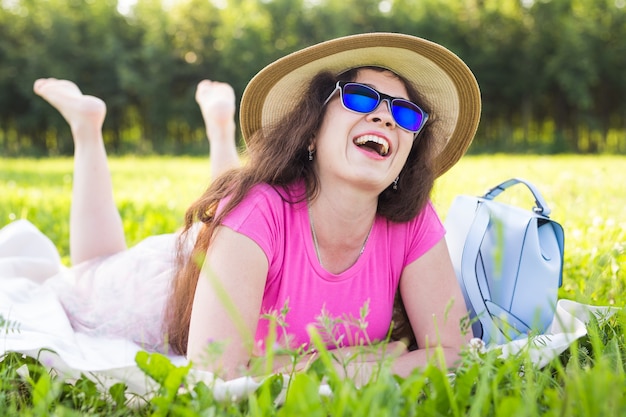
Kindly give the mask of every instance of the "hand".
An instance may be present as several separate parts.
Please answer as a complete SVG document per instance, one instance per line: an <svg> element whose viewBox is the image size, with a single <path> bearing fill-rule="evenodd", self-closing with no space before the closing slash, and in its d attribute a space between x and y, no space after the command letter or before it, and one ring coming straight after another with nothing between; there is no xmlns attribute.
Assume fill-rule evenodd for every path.
<svg viewBox="0 0 626 417"><path fill-rule="evenodd" d="M393 361L407 352L408 346L399 340L394 342L380 344L375 349L359 348L364 351L358 351L354 348L338 349L332 353L339 359L335 362L334 366L340 376L353 380L357 387L361 387L369 382L378 366L384 361L388 360Z"/></svg>

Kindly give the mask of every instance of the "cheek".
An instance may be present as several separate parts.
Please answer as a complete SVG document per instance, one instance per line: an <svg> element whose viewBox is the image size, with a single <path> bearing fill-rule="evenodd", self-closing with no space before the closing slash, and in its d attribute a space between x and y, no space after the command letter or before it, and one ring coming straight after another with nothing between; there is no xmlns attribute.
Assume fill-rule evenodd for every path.
<svg viewBox="0 0 626 417"><path fill-rule="evenodd" d="M399 158L403 161L406 161L410 153L413 144L412 137L410 138L400 138L400 147L398 150L397 154Z"/></svg>
<svg viewBox="0 0 626 417"><path fill-rule="evenodd" d="M394 166L398 173L399 174L407 163L411 149L411 146L408 144L404 144L396 153L396 157L394 161Z"/></svg>
<svg viewBox="0 0 626 417"><path fill-rule="evenodd" d="M338 133L342 131L351 129L358 122L363 119L365 115L349 111L343 108L338 99L329 103L323 118L321 128L324 127L330 131Z"/></svg>
<svg viewBox="0 0 626 417"><path fill-rule="evenodd" d="M353 127L358 123L360 115L349 113L341 108L339 109L329 108L324 117L316 135L316 142L318 146L340 146L345 145L345 141L349 140L350 133ZM327 144L323 145L325 141Z"/></svg>

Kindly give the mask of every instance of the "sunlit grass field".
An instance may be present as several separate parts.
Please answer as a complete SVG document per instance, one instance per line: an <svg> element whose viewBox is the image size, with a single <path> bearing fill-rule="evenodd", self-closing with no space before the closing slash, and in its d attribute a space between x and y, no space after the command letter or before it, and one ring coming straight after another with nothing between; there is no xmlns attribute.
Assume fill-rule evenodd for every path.
<svg viewBox="0 0 626 417"><path fill-rule="evenodd" d="M623 305L626 276L623 267L626 261L626 156L523 156L492 155L488 156L467 156L437 181L433 201L443 219L456 194L478 195L510 177L520 177L529 180L537 186L553 210L551 217L562 224L565 230L565 277L561 295L585 302ZM129 246L152 234L173 232L180 226L185 209L205 188L209 181L209 160L205 158L173 158L163 157L145 158L123 157L110 160L116 202L121 213ZM68 259L69 214L72 180L72 160L68 158L50 159L0 159L0 226L21 218L30 220L54 241L64 259ZM499 195L498 199L532 209L534 202L526 188L519 185Z"/></svg>
<svg viewBox="0 0 626 417"><path fill-rule="evenodd" d="M320 400L316 395L316 378L324 377L333 382L332 372L322 366L316 375L303 376L290 387L291 398L281 408L274 405L276 387L269 384L243 404L216 404L208 393L197 388L172 393L165 382L155 397L161 399L139 409L127 406L119 393L101 392L84 380L72 385L59 385L41 378L20 382L15 369L24 363L14 357L0 363L0 411L30 415L48 415L55 409L62 415L425 415L521 416L556 415L571 416L626 415L626 376L624 369L626 350L625 317L620 315L609 326L597 325L590 330L591 335L545 369L533 369L524 357L502 361L493 357L467 358L453 381L432 367L405 379L390 379L383 373L378 381L360 389L348 384L334 385L334 397ZM492 155L465 157L450 171L438 180L432 199L443 219L456 194L478 195L510 177L520 177L535 183L552 209L552 218L563 225L565 232L565 255L564 280L559 296L591 304L623 307L626 302L625 286L626 246L626 156L526 156ZM186 206L204 190L209 180L209 162L207 158L117 157L110 160L116 199L130 246L151 234L172 232L180 225ZM0 159L0 226L17 219L29 219L54 241L64 259L68 263L68 224L72 179L72 159ZM520 184L496 198L530 209L535 204L528 190ZM48 398L48 403L32 402L38 395ZM48 394L37 394L37 390L50 389Z"/></svg>

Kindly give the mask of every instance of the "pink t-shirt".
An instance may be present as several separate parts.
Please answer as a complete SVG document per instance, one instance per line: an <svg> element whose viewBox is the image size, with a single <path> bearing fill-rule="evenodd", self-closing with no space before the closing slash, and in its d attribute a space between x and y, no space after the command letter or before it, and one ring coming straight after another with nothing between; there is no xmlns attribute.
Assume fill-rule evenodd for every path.
<svg viewBox="0 0 626 417"><path fill-rule="evenodd" d="M275 188L265 184L254 187L245 198L224 220L223 224L250 238L259 245L267 257L269 268L255 340L259 349L263 350L269 327L269 319L262 317L267 314L279 314L286 305L288 312L284 317L285 327L278 329L279 343L291 347L306 346L310 342L306 327L314 323L331 348L335 347L327 331L322 330L322 317L331 320L340 319L341 323L331 326L333 339L340 341L339 346L351 346L385 339L390 327L394 298L403 269L433 247L445 234L444 228L430 203L411 221L404 223L393 223L381 216L377 216L363 252L354 265L340 274L329 273L319 264L313 242L303 184L299 183L287 188ZM359 329L358 320L365 305L367 309L365 333Z"/></svg>

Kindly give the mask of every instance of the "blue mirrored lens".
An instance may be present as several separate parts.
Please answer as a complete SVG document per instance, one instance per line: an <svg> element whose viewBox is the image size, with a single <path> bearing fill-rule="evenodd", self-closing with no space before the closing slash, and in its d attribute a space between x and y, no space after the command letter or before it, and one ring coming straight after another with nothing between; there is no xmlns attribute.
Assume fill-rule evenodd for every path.
<svg viewBox="0 0 626 417"><path fill-rule="evenodd" d="M397 124L407 130L415 132L421 128L423 121L423 114L413 103L403 100L397 99L392 101L392 114Z"/></svg>
<svg viewBox="0 0 626 417"><path fill-rule="evenodd" d="M347 83L342 86L342 91L341 95L344 106L349 110L361 113L369 113L375 110L381 102L381 95L374 89L366 85L355 83ZM389 96L383 95L387 101L390 101L391 112L394 119L399 126L411 132L416 132L420 130L425 120L425 115L418 106L408 100L400 99L395 99Z"/></svg>
<svg viewBox="0 0 626 417"><path fill-rule="evenodd" d="M362 113L368 113L374 110L379 103L380 98L376 91L366 86L357 84L346 84L343 88L342 97L344 106L351 110Z"/></svg>

